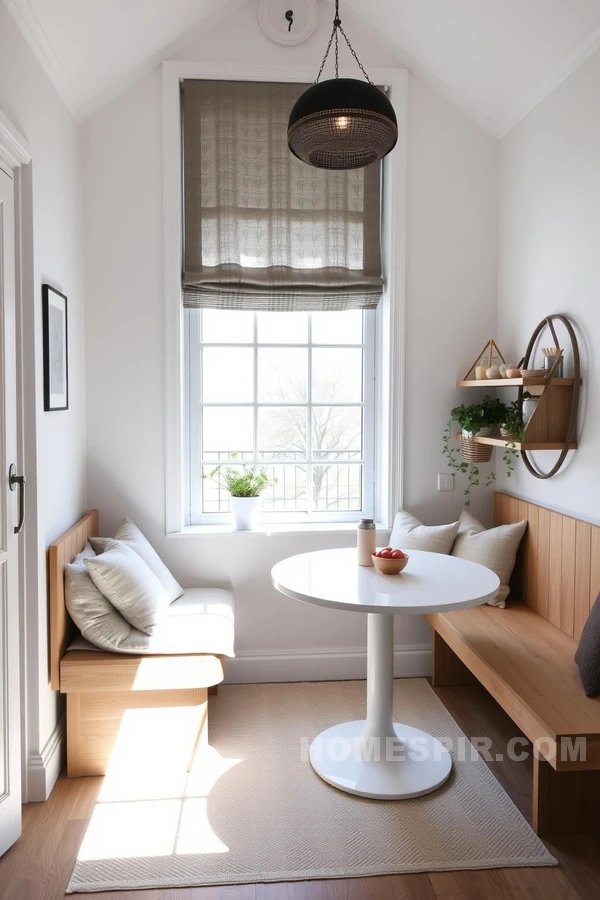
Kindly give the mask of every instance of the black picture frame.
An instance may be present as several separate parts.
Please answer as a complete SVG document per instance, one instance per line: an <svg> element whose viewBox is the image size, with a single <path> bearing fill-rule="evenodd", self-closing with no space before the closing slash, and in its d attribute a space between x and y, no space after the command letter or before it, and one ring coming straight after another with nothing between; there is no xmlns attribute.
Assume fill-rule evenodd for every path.
<svg viewBox="0 0 600 900"><path fill-rule="evenodd" d="M68 398L69 390L68 343L68 310L67 297L48 284L42 284L44 379L44 411L68 410L69 406Z"/></svg>

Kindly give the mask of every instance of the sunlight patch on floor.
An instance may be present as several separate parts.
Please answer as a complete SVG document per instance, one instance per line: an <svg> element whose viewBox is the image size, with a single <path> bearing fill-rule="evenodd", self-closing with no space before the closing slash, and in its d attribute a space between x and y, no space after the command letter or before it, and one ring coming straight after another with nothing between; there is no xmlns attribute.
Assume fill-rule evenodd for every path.
<svg viewBox="0 0 600 900"><path fill-rule="evenodd" d="M177 854L206 854L227 853L229 849L214 832L208 819L208 798L218 779L243 760L224 757L197 737L202 733L199 707L128 709L124 714L106 775L78 856L81 861L143 857L165 857Z"/></svg>

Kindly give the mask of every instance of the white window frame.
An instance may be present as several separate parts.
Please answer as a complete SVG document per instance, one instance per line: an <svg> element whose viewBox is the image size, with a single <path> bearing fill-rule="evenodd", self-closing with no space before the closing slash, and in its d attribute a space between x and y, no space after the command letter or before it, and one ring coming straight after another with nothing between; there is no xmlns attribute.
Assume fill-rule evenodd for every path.
<svg viewBox="0 0 600 900"><path fill-rule="evenodd" d="M361 348L363 352L362 383L362 398L361 402L314 404L338 407L350 406L362 408L362 452L360 458L348 460L351 465L362 465L362 505L360 510L336 511L311 510L307 512L281 511L262 511L261 518L262 523L304 524L357 522L361 516L374 517L376 473L375 445L376 357L376 311L367 310L363 312L363 332L361 344L317 344L319 349ZM201 424L202 396L202 352L204 347L252 347L254 351L254 376L256 389L258 347L276 347L280 349L308 349L310 343L258 343L255 316L253 343L217 343L203 344L196 310L184 310L184 317L187 321L184 330L186 337L184 379L185 383L186 517L186 526L196 526L222 524L231 520L230 513L203 513L202 508L201 476L203 467L199 454L193 450L202 445ZM261 407L290 406L309 407L312 403L311 355L309 353L308 378L308 394L306 403L242 402L205 404L210 407L243 406L256 410ZM254 442L256 463L261 466L258 451L257 418L254 414ZM304 460L284 463L291 466L304 464ZM341 458L337 464L344 465L346 461ZM308 462L314 463L309 452ZM307 478L307 491L310 483Z"/></svg>
<svg viewBox="0 0 600 900"><path fill-rule="evenodd" d="M186 461L184 312L181 297L182 247L182 168L180 114L180 84L186 78L217 80L314 83L313 67L256 66L172 61L162 63L163 105L163 204L164 246L165 351L165 529L167 535L198 534L204 528L223 528L217 525L188 526ZM406 189L408 71L402 68L385 70L376 68L369 71L372 81L387 88L398 119L399 138L396 148L383 162L383 219L382 254L386 283L383 297L378 309L376 326L377 372L375 407L375 457L376 487L373 500L373 514L380 527L390 527L403 498L404 343L405 327ZM340 523L339 519L328 526L333 530L353 525ZM299 530L313 526L298 524L294 526Z"/></svg>

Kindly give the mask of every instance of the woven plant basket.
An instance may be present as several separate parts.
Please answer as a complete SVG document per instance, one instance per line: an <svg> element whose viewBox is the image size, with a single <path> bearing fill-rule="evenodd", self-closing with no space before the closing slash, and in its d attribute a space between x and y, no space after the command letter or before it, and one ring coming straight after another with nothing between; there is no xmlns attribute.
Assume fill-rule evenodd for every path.
<svg viewBox="0 0 600 900"><path fill-rule="evenodd" d="M472 439L463 436L461 439L461 457L463 461L470 462L489 462L491 459L493 446L479 443Z"/></svg>

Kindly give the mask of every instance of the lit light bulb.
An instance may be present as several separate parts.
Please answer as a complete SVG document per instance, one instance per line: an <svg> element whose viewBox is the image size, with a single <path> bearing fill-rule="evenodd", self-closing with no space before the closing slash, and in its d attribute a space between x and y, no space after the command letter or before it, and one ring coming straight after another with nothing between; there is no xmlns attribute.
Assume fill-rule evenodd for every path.
<svg viewBox="0 0 600 900"><path fill-rule="evenodd" d="M348 128L350 124L350 119L346 116L339 116L334 120L334 125L337 130L344 130Z"/></svg>

